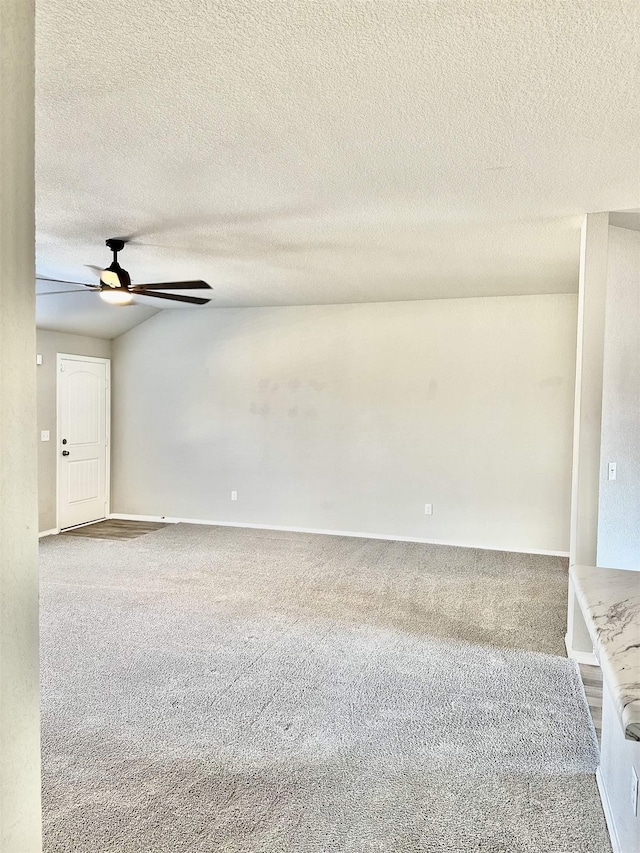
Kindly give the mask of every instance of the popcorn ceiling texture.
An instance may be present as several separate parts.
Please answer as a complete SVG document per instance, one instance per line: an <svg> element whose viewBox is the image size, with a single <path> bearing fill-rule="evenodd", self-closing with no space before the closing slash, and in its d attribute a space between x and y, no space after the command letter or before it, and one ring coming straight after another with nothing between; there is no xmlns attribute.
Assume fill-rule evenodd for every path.
<svg viewBox="0 0 640 853"><path fill-rule="evenodd" d="M640 207L640 5L634 0L465 0L458 2L347 0L229 0L225 2L169 0L117 0L113 2L46 0L38 4L37 73L37 261L40 274L93 279L84 264L100 264L108 258L102 240L111 235L130 235L140 244L126 248L127 266L137 281L204 277L215 285L215 305L234 306L418 299L438 297L575 291L577 287L580 218L583 212Z"/></svg>
<svg viewBox="0 0 640 853"><path fill-rule="evenodd" d="M565 561L558 558L281 532L175 525L128 542L52 536L41 543L44 819L45 853L198 853L478 853L611 853L595 782L597 744L576 667L562 656L567 577Z"/></svg>

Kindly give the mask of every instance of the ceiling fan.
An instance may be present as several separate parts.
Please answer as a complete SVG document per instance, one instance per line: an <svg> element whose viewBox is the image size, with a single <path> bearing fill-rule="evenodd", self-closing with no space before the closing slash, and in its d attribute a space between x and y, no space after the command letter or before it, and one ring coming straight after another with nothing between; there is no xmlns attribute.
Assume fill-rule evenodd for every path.
<svg viewBox="0 0 640 853"><path fill-rule="evenodd" d="M157 291L166 289L173 290L180 290L211 289L210 285L201 280L157 283L132 285L129 273L121 267L117 259L118 253L123 250L126 240L111 238L106 240L106 244L113 254L113 262L105 269L100 271L100 283L95 285L79 282L63 281L63 283L78 285L98 292L101 298L108 303L118 305L125 305L131 303L134 296L139 295L182 302L197 305L205 304L210 301L210 297L206 298L162 292ZM63 280L57 279L43 279L58 282ZM62 292L79 292L77 291L58 291Z"/></svg>

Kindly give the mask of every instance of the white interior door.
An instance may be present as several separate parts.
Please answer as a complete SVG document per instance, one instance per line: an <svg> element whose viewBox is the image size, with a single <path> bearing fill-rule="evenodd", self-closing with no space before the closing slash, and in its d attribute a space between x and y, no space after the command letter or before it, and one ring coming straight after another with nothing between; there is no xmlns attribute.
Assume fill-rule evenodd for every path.
<svg viewBox="0 0 640 853"><path fill-rule="evenodd" d="M58 453L58 528L63 529L90 521L106 518L108 511L109 465L109 360L103 359L87 358L58 354L58 418L57 431Z"/></svg>

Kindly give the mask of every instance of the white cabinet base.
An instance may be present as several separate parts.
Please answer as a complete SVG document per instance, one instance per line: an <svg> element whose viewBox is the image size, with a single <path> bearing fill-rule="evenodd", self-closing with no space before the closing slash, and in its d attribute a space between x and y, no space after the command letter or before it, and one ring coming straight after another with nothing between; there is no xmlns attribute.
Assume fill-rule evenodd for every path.
<svg viewBox="0 0 640 853"><path fill-rule="evenodd" d="M597 772L597 781L614 853L640 853L640 806L637 791L635 796L636 804L633 800L633 772L640 776L640 743L626 739L614 702L605 680L603 686L602 735L600 767Z"/></svg>

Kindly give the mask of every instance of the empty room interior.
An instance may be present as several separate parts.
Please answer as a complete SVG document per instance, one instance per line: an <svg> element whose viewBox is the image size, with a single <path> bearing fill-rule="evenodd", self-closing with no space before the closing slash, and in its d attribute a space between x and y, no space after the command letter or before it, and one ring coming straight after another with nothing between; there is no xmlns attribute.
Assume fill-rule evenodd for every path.
<svg viewBox="0 0 640 853"><path fill-rule="evenodd" d="M7 0L0 7L2 127L0 247L0 652L0 852L47 853L640 853L640 5L634 0L398 0L203 0L199 2Z"/></svg>

